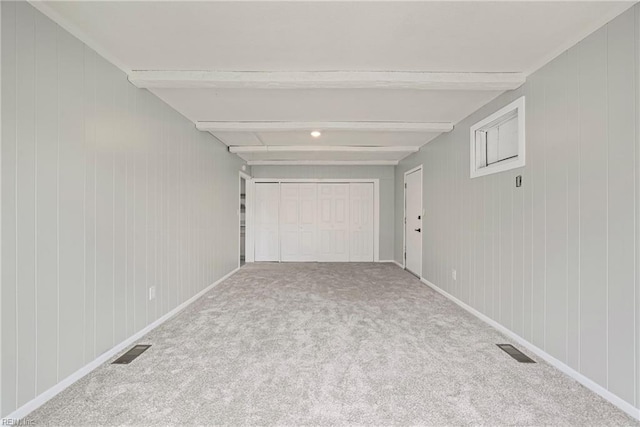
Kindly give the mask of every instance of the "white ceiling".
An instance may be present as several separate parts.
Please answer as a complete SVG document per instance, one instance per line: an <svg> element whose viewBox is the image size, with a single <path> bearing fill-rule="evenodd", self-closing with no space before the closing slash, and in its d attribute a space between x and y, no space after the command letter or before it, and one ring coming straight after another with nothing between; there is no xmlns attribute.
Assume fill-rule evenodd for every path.
<svg viewBox="0 0 640 427"><path fill-rule="evenodd" d="M633 2L400 2L396 1L364 2L317 1L313 2L232 1L220 2L115 2L33 2L37 7L127 72L146 71L203 71L252 71L244 74L264 79L261 86L243 83L220 85L215 82L196 81L187 86L164 81L149 89L194 122L373 122L456 123L501 93L496 87L517 87L511 83L504 86L476 84L462 88L435 84L428 91L413 85L393 87L385 80L375 84L316 85L316 80L276 87L264 83L271 75L263 72L322 71L341 71L350 79L354 71L393 72L438 73L522 73L524 77L630 6ZM428 132L354 131L326 131L321 138L314 139L305 131L252 131L212 132L229 146L421 146L438 135ZM249 161L283 160L346 161L396 161L409 153L341 151L295 151L243 153L238 154ZM467 74L472 77L485 78L488 74Z"/></svg>

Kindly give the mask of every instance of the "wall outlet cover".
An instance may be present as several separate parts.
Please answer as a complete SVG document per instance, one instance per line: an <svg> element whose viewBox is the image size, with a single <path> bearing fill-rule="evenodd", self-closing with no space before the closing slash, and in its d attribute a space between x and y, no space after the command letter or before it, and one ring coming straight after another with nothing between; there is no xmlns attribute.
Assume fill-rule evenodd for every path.
<svg viewBox="0 0 640 427"><path fill-rule="evenodd" d="M149 300L151 300L155 299L156 295L156 288L157 287L153 286L149 288Z"/></svg>

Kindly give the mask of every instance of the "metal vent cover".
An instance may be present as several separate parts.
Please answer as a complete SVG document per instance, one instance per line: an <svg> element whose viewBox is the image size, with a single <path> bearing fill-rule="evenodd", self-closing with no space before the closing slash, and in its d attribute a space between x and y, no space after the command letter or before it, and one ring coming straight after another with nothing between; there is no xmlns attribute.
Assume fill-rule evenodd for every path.
<svg viewBox="0 0 640 427"><path fill-rule="evenodd" d="M136 345L129 350L120 357L111 364L129 364L139 356L152 345Z"/></svg>
<svg viewBox="0 0 640 427"><path fill-rule="evenodd" d="M498 344L496 345L516 360L521 363L536 363L535 361L527 356L519 350L510 344Z"/></svg>

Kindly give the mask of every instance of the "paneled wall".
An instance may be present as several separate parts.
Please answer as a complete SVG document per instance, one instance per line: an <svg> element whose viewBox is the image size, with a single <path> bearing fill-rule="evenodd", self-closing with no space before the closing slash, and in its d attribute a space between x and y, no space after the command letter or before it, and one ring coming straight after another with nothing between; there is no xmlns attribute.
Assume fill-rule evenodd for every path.
<svg viewBox="0 0 640 427"><path fill-rule="evenodd" d="M424 202L423 277L524 338L633 405L638 406L638 257L638 165L640 124L639 93L640 5L637 5L530 76L525 85L496 99L457 125L452 133L444 134L401 162L396 171L396 260L402 260L403 172L418 165L424 164L423 191ZM469 179L469 127L521 95L526 95L526 167L475 179ZM522 188L515 188L515 176L522 175ZM457 269L457 280L452 279L452 269Z"/></svg>
<svg viewBox="0 0 640 427"><path fill-rule="evenodd" d="M310 166L252 166L252 176L256 178L281 178L318 179L344 179L348 178L359 179L379 179L380 203L380 227L379 258L384 261L394 259L394 166Z"/></svg>
<svg viewBox="0 0 640 427"><path fill-rule="evenodd" d="M238 171L242 162L209 134L196 131L194 125L147 91L128 84L127 76L25 2L1 2L2 28L2 130L1 171L2 233L1 342L2 416L7 415L235 268L238 261L237 233ZM156 286L157 297L149 302L148 287Z"/></svg>

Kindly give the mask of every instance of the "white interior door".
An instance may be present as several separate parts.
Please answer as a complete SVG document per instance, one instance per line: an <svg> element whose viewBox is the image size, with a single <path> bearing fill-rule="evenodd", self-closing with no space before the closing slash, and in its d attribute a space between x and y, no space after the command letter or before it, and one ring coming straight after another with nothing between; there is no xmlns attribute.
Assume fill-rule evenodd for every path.
<svg viewBox="0 0 640 427"><path fill-rule="evenodd" d="M374 194L373 183L350 183L350 192L350 261L369 262L373 262L374 258Z"/></svg>
<svg viewBox="0 0 640 427"><path fill-rule="evenodd" d="M280 204L279 189L280 184L276 183L256 183L254 196L254 222L255 226L254 241L254 257L255 261L279 261L279 208Z"/></svg>
<svg viewBox="0 0 640 427"><path fill-rule="evenodd" d="M422 169L419 169L405 175L405 221L405 268L417 276L421 277L422 273L422 176Z"/></svg>
<svg viewBox="0 0 640 427"><path fill-rule="evenodd" d="M318 261L349 261L349 183L332 183L330 184L318 184L318 250L317 257Z"/></svg>
<svg viewBox="0 0 640 427"><path fill-rule="evenodd" d="M306 184L300 184L299 199L299 259L302 261L315 261L317 256L316 245L317 224L316 220L317 216L317 183L308 183Z"/></svg>
<svg viewBox="0 0 640 427"><path fill-rule="evenodd" d="M313 183L309 184L282 183L280 192L281 196L280 201L280 247L281 261L313 261L316 257L316 246L315 242L316 228L316 192L317 184Z"/></svg>

